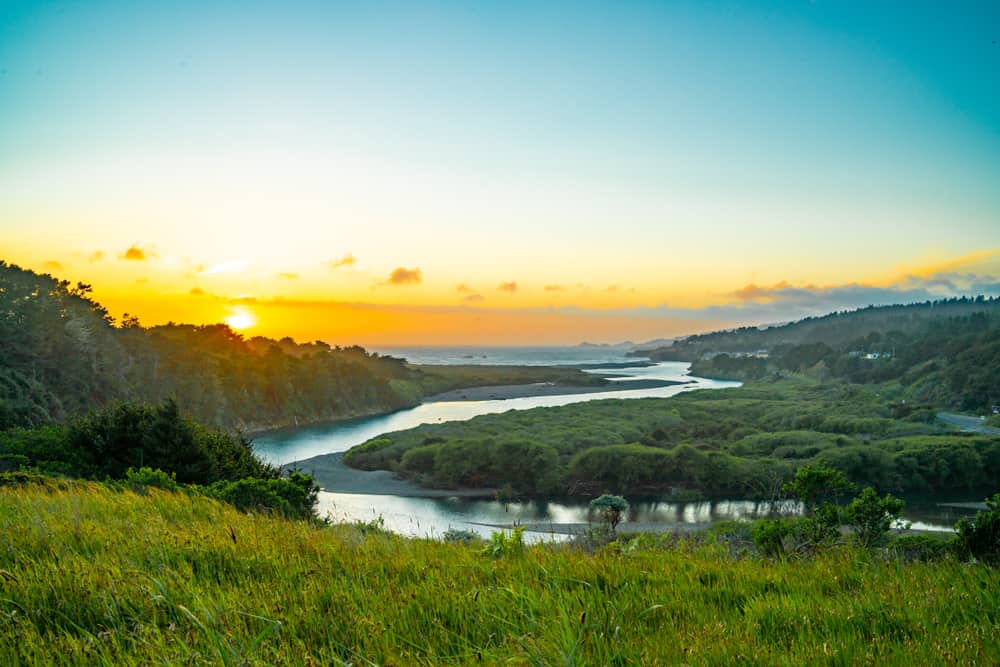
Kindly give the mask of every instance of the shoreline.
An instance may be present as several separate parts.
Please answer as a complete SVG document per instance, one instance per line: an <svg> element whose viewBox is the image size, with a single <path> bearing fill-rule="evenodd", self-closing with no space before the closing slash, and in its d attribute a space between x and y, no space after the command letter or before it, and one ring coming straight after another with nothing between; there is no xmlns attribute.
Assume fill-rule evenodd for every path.
<svg viewBox="0 0 1000 667"><path fill-rule="evenodd" d="M495 498L496 489L437 489L425 488L412 481L395 478L392 472L384 470L367 471L350 468L343 463L344 451L319 455L280 466L281 472L295 470L312 475L323 491L338 493L366 495L384 495L419 498L445 498L452 497L475 498Z"/></svg>

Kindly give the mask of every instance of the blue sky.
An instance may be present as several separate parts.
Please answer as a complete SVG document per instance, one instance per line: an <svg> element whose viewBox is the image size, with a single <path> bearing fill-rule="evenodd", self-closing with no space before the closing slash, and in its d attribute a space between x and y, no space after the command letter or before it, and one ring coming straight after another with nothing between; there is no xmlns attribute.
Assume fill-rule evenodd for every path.
<svg viewBox="0 0 1000 667"><path fill-rule="evenodd" d="M441 306L469 298L454 286L469 285L482 299L477 307L540 307L600 309L739 307L738 290L750 284L830 289L855 284L891 288L911 276L971 255L979 264L956 267L969 284L988 284L996 266L980 260L1000 243L1000 3L838 3L818 1L762 3L367 3L5 2L0 10L0 253L28 265L53 262L96 279L110 294L141 278L119 266L73 266L72 252L116 256L137 243L165 263L142 284L167 294L195 287L170 267L240 263L248 274L211 287L220 293ZM403 291L379 287L398 268L420 268L422 280ZM321 267L348 252L359 259L352 273L322 274ZM273 278L278 272L302 276L294 287ZM521 289L494 295L497 285L511 282Z"/></svg>

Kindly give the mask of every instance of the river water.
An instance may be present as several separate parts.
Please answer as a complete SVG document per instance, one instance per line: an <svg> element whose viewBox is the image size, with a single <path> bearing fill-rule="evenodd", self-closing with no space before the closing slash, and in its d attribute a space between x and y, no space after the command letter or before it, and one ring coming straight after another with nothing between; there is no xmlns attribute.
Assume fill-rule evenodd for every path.
<svg viewBox="0 0 1000 667"><path fill-rule="evenodd" d="M620 379L658 379L687 383L659 388L495 400L431 402L394 413L327 424L273 431L255 437L254 450L263 460L280 465L327 453L342 452L383 433L412 428L421 424L470 419L478 415L611 398L623 399L672 396L685 391L734 387L740 384L689 376L687 363L665 362L650 366L617 367L629 361L621 349L589 348L485 348L415 349L386 351L418 363L498 363L548 365L557 364L610 364L611 369L588 369L593 373L618 375ZM369 521L381 519L385 528L404 535L417 537L440 536L449 529L467 530L487 537L497 526L518 523L536 524L541 530L527 535L533 540L563 538L558 532L545 532L543 524L577 524L589 521L586 503L577 501L502 503L491 500L463 498L419 498L389 495L351 494L322 491L319 500L318 514L336 521ZM732 499L697 502L668 502L660 500L633 503L625 528L661 527L680 528L707 524L717 520L753 516L766 512L769 508L753 501ZM948 530L962 512L953 508L942 508L925 499L908 504L908 518L915 528Z"/></svg>

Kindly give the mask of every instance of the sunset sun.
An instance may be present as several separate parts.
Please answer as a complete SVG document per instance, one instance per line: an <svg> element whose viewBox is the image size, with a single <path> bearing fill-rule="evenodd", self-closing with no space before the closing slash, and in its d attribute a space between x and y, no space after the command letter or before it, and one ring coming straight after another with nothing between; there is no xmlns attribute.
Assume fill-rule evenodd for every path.
<svg viewBox="0 0 1000 667"><path fill-rule="evenodd" d="M255 316L250 311L244 310L240 310L235 312L226 318L226 324L235 330L241 330L246 329L256 324L257 320Z"/></svg>

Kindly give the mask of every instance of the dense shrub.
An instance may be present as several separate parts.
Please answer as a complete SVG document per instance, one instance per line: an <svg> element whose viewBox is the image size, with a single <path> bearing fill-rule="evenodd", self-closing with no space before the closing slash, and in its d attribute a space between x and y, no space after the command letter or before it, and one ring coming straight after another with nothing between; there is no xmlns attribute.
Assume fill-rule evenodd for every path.
<svg viewBox="0 0 1000 667"><path fill-rule="evenodd" d="M246 478L233 481L220 481L207 488L208 495L233 505L240 510L278 514L292 518L308 518L312 516L318 496L319 488L311 477L294 471L286 478Z"/></svg>

